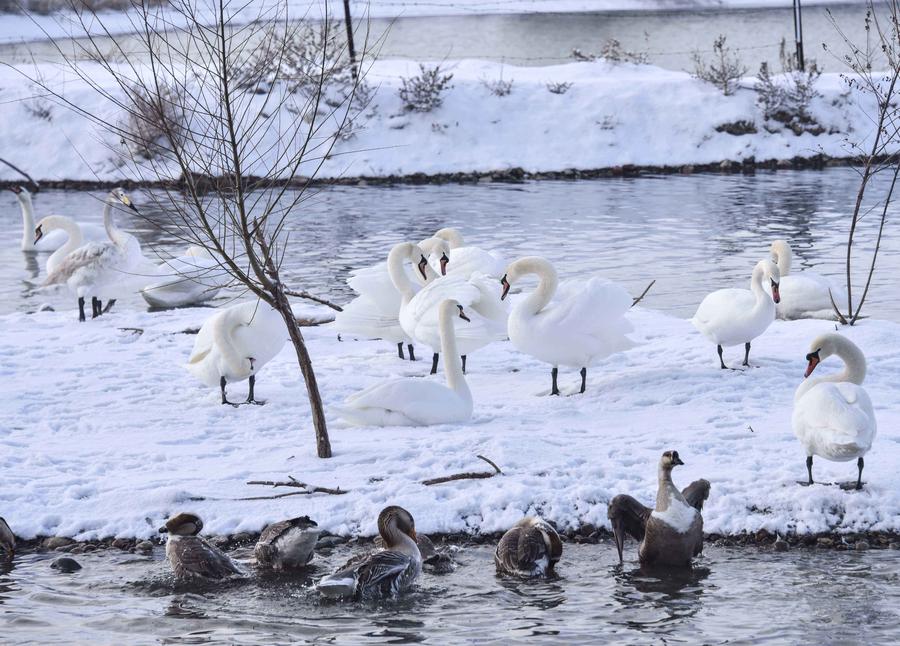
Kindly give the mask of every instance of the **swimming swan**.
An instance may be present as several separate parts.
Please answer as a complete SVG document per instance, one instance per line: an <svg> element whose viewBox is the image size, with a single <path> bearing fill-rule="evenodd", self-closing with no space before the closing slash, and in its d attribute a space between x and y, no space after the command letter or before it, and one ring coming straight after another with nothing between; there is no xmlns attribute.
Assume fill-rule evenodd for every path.
<svg viewBox="0 0 900 646"><path fill-rule="evenodd" d="M88 243L68 254L48 276L43 285L65 284L78 296L79 321L85 321L84 305L86 296L91 296L93 318L108 310L121 290L129 290L128 285L140 278L139 272L145 271L147 261L141 252L140 245L135 237L117 228L112 219L112 206L121 204L133 210L137 210L130 198L122 189L116 188L111 191L106 199L104 211L104 223L109 240L102 243ZM110 299L105 311L101 306L104 299ZM38 229L35 240L39 241L42 233Z"/></svg>
<svg viewBox="0 0 900 646"><path fill-rule="evenodd" d="M219 311L204 322L197 337L186 368L201 381L211 387L219 387L221 391L221 403L239 406L226 399L226 384L249 379L249 392L246 404L262 404L266 402L254 398L256 373L280 352L287 340L287 332L282 316L264 301L251 301L231 306Z"/></svg>
<svg viewBox="0 0 900 646"><path fill-rule="evenodd" d="M812 467L814 455L833 461L843 462L857 458L858 476L855 488L861 490L865 455L870 449L876 434L876 422L872 404L867 392L861 386L866 374L866 360L861 350L846 337L833 333L827 333L816 338L811 344L805 377L795 393L792 423L794 432L805 448L807 455L808 485L813 484ZM831 355L836 355L845 362L845 371L816 379L808 379L818 364Z"/></svg>
<svg viewBox="0 0 900 646"><path fill-rule="evenodd" d="M414 519L408 511L398 506L389 506L382 510L378 519L378 527L385 549L351 560L336 572L321 579L315 589L324 596L335 599L351 598L356 600L395 596L412 586L422 572L422 557L417 545Z"/></svg>
<svg viewBox="0 0 900 646"><path fill-rule="evenodd" d="M336 407L336 412L344 419L354 424L364 426L423 426L439 424L464 422L471 418L473 407L472 396L461 369L453 322L454 316L469 321L463 307L454 300L446 300L441 304L439 317L442 347L445 356L444 367L447 385L421 378L400 378L377 384L349 397L342 407Z"/></svg>
<svg viewBox="0 0 900 646"><path fill-rule="evenodd" d="M168 309L203 303L215 297L221 288L228 283L230 276L207 249L197 246L190 246L182 256L165 260L157 267L156 272L161 279L144 286L140 292L145 301L152 307Z"/></svg>
<svg viewBox="0 0 900 646"><path fill-rule="evenodd" d="M790 273L792 265L792 250L785 240L775 240L771 245L770 252L780 271L781 279L779 286L782 302L776 305L776 314L779 319L818 318L832 320L836 318L831 299L839 306L847 301L846 291L819 274L808 270L798 273Z"/></svg>
<svg viewBox="0 0 900 646"><path fill-rule="evenodd" d="M693 558L701 553L703 544L703 530L702 507L709 494L710 484L706 479L697 480L680 492L674 485L671 475L672 469L676 466L684 464L676 451L667 451L662 454L658 471L658 490L655 508L646 507L629 495L621 494L614 497L609 503L607 516L611 523L620 561L623 560L624 539L626 534L639 541L639 558L641 563L647 565L690 566Z"/></svg>
<svg viewBox="0 0 900 646"><path fill-rule="evenodd" d="M534 292L524 298L513 308L508 325L509 337L516 349L552 366L552 384L551 395L559 395L557 381L559 365L581 369L581 394L586 390L587 367L611 354L633 347L634 343L625 335L634 329L624 316L634 301L625 289L607 280L598 277L568 282L559 288L557 273L550 262L541 257L525 257L510 264L501 280L501 299L506 299L511 285L525 275L536 274L540 281Z"/></svg>
<svg viewBox="0 0 900 646"><path fill-rule="evenodd" d="M771 260L765 259L756 264L752 273L749 290L735 288L723 289L710 293L704 298L691 321L695 328L717 345L721 368L726 369L723 358L723 346L732 346L745 343L745 357L742 365L749 366L749 354L752 340L764 333L775 318L775 306L780 300L779 288L780 274L778 267ZM769 280L772 291L771 296L763 284L765 278Z"/></svg>
<svg viewBox="0 0 900 646"><path fill-rule="evenodd" d="M8 189L15 194L19 202L22 215L23 227L23 232L20 246L23 251L55 251L67 243L66 233L69 233L68 240L72 240L72 234L67 231L50 231L49 226L43 236L36 242L33 205L30 192L22 186L13 186ZM106 241L107 237L104 227L93 224L83 224L65 216L53 216L67 220L79 230L81 240L96 241Z"/></svg>

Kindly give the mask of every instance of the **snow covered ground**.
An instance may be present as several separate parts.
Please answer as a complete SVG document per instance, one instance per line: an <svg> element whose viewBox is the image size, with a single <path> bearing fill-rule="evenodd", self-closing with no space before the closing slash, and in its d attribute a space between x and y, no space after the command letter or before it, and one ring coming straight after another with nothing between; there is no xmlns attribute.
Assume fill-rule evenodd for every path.
<svg viewBox="0 0 900 646"><path fill-rule="evenodd" d="M734 96L724 96L719 90L684 73L647 65L617 64L600 61L545 67L519 67L469 60L443 63L454 79L441 107L429 113L405 112L397 92L402 78L419 73L414 61L377 61L368 72L368 82L379 89L354 138L341 142L319 172L320 177L401 175L419 173L487 172L519 167L532 172L606 168L628 164L673 166L748 159L786 159L823 153L835 157L848 157L846 135L863 142L873 129L865 103L860 106L837 73L823 75L815 88L822 94L812 101L811 113L825 131L816 136L807 132L799 136L777 123L765 121L750 78ZM128 169L117 163L111 150L122 147L118 138L97 130L83 118L45 99L33 99L36 90L9 68L0 68L0 100L6 105L0 122L0 136L12 162L22 164L37 180L120 180L128 177ZM113 123L124 118L82 81L64 75L53 65L42 65L36 70L73 102ZM287 107L270 115L274 127L264 129L258 150L281 150L275 143L279 119L294 120ZM715 128L742 120L754 124L755 134L733 135ZM498 98L484 84L501 78L513 82L512 93ZM117 91L112 80L96 70L92 78L111 91ZM547 83L572 83L566 94L550 93ZM16 172L2 166L0 180L17 180ZM265 159L260 166L246 169L249 174L264 174ZM312 163L299 170L312 173ZM49 111L49 118L41 118L42 109Z"/></svg>
<svg viewBox="0 0 900 646"><path fill-rule="evenodd" d="M847 492L828 484L802 488L795 481L805 479L804 451L790 429L793 391L802 379L810 339L835 325L825 321L776 322L753 346L749 371L720 371L714 348L687 321L638 307L630 313L638 346L590 370L588 394L549 398L549 368L517 353L507 341L470 355L468 377L476 402L471 424L412 429L348 428L328 411L348 395L379 380L398 375L426 376L430 361L400 362L392 345L378 341L338 340L329 325L305 329L327 407L334 458L317 459L304 388L289 346L260 372L256 396L268 399L266 406L225 407L183 368L195 338L179 331L200 325L212 310L199 308L157 313L121 311L78 325L74 310L0 316L0 374L4 394L0 408L0 510L20 536L62 535L80 538L153 535L161 520L177 510L191 509L203 516L208 534L259 530L269 521L307 513L333 532L374 534L377 511L390 502L409 508L423 532L503 530L526 513L539 513L565 527L586 523L607 527L606 505L611 496L626 491L651 504L656 491L656 465L661 451L676 448L687 465L674 471L680 486L702 476L712 481L712 491L703 515L707 532L900 530L900 325L871 319L843 332L862 348L870 361L866 386L876 408L880 432L866 461L864 492ZM289 475L309 484L350 490L346 495L293 496L276 500L239 501L235 499L290 491L245 485L246 480L285 480ZM424 487L422 479L488 467L475 454L491 457L503 470L502 476ZM831 463L819 459L814 470L820 481L847 481L856 477L855 463ZM578 373L562 371L561 388L577 387ZM725 360L737 366L743 348L730 348ZM820 366L821 373L839 367L836 358ZM232 388L235 400L246 392L246 382Z"/></svg>

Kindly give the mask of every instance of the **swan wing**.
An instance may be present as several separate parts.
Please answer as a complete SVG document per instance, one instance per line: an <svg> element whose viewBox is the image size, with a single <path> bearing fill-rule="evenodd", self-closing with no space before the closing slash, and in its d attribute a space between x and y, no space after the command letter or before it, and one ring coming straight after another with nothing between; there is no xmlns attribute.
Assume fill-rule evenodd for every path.
<svg viewBox="0 0 900 646"><path fill-rule="evenodd" d="M846 291L823 276L813 272L804 272L793 274L782 278L780 283L781 301L777 306L778 315L782 318L798 318L807 317L812 314L814 318L835 318L831 301L831 295L839 306L847 301Z"/></svg>
<svg viewBox="0 0 900 646"><path fill-rule="evenodd" d="M859 456L870 448L876 433L876 422L870 398L862 387L848 382L825 382L813 386L795 402L792 423L794 432L810 453L834 460L848 460Z"/></svg>
<svg viewBox="0 0 900 646"><path fill-rule="evenodd" d="M118 248L111 242L105 243L88 243L71 252L47 278L44 283L45 285L60 284L66 282L80 269L93 266L100 267L113 264L120 255Z"/></svg>
<svg viewBox="0 0 900 646"><path fill-rule="evenodd" d="M448 275L456 274L468 277L477 272L493 278L498 279L505 273L506 264L503 257L496 252L489 251L473 246L467 246L450 250L447 271Z"/></svg>

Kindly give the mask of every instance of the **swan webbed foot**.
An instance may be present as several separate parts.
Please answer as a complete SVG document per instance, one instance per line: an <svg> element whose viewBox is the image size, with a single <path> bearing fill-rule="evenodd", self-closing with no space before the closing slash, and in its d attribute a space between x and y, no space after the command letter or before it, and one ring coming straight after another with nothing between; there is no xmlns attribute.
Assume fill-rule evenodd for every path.
<svg viewBox="0 0 900 646"><path fill-rule="evenodd" d="M439 359L439 355L438 353L434 353L433 355L431 371L430 374L436 374L437 372L438 363Z"/></svg>
<svg viewBox="0 0 900 646"><path fill-rule="evenodd" d="M559 390L557 381L558 377L558 367L553 367L551 373L552 379L552 383L551 396L555 395L557 396L561 394Z"/></svg>
<svg viewBox="0 0 900 646"><path fill-rule="evenodd" d="M586 380L587 372L586 367L582 367L580 372L581 376L581 383L580 394L584 394L586 390Z"/></svg>
<svg viewBox="0 0 900 646"><path fill-rule="evenodd" d="M724 362L723 357L723 349L721 345L717 345L717 351L720 362L721 369L728 369Z"/></svg>
<svg viewBox="0 0 900 646"><path fill-rule="evenodd" d="M402 341L397 343L398 351L398 355L399 359L403 360L405 359L404 352L403 343Z"/></svg>
<svg viewBox="0 0 900 646"><path fill-rule="evenodd" d="M83 297L78 297L79 317L79 322L86 322L85 312L84 307L85 309L85 301Z"/></svg>
<svg viewBox="0 0 900 646"><path fill-rule="evenodd" d="M414 352L414 347L412 343L408 343L410 344L407 344L409 359L409 361L416 361L415 355Z"/></svg>
<svg viewBox="0 0 900 646"><path fill-rule="evenodd" d="M744 360L742 364L743 366L748 367L750 366L749 361L749 355L751 346L751 342L747 342L746 344L745 342L745 356Z"/></svg>

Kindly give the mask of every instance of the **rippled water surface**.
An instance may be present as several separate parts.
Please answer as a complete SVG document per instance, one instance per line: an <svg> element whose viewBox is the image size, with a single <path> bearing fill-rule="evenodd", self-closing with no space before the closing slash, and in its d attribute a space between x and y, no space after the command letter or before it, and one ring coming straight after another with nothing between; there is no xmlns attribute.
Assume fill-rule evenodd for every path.
<svg viewBox="0 0 900 646"><path fill-rule="evenodd" d="M612 543L594 545L566 544L556 579L524 582L495 576L490 546L467 548L456 554L457 568L447 575L424 574L419 589L397 600L359 605L320 602L310 587L313 581L351 555L348 546L315 558L315 567L303 576L253 576L245 582L200 589L176 589L172 584L160 547L151 558L111 551L76 556L84 569L69 575L50 570L51 554L19 555L10 571L0 570L0 624L3 643L179 644L394 643L540 643L895 644L900 637L900 551L839 552L798 549L783 554L756 548L708 548L690 574L642 574L634 562L619 566Z"/></svg>
<svg viewBox="0 0 900 646"><path fill-rule="evenodd" d="M622 282L636 295L653 279L657 281L643 304L689 317L707 292L723 287L748 285L753 264L767 255L770 241L781 236L795 247L795 270L813 269L844 283L845 242L859 178L853 169L836 168L823 171L760 172L755 175L646 176L623 179L378 187L339 187L319 189L291 217L291 247L284 264L288 283L346 302L352 295L344 283L350 269L383 260L393 242L426 237L442 226L459 226L469 243L502 250L509 259L537 253L552 260L564 278L598 273ZM0 204L0 312L32 310L44 303L73 310L76 300L63 290L38 289L46 254L23 253L18 247L22 232L21 215L13 193L2 192ZM866 311L869 316L900 320L900 300L895 278L900 270L900 239L888 224ZM100 222L103 193L44 191L34 197L36 214L64 213L85 221ZM138 235L149 257L166 257L184 246L129 212L118 216L121 226ZM854 277L855 290L863 286L877 223L877 214L869 214L860 225ZM121 298L118 307L147 307L139 295ZM143 197L139 191L133 196L140 206Z"/></svg>

